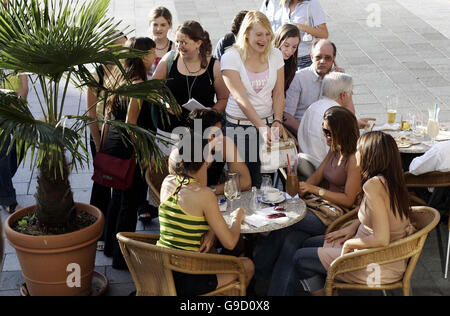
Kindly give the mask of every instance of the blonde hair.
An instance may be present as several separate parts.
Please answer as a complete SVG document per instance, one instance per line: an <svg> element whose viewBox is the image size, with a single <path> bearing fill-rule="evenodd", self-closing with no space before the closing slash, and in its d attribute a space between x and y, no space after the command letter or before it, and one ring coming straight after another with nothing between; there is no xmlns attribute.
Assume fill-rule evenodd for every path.
<svg viewBox="0 0 450 316"><path fill-rule="evenodd" d="M251 29L255 24L259 24L269 31L273 41L274 35L271 24L266 15L259 11L249 11L242 22L234 47L238 50L243 60L246 61L248 57L248 48L249 50L248 38L247 38ZM266 47L262 57L262 62L266 62L271 51L273 46L271 41Z"/></svg>

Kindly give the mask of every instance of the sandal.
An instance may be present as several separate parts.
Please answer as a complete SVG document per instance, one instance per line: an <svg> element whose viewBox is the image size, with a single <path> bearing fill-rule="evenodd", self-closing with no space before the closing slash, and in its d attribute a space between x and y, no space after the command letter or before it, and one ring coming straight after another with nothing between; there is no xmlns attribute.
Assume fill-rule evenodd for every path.
<svg viewBox="0 0 450 316"><path fill-rule="evenodd" d="M99 241L97 242L97 246L96 250L99 251L104 251L105 243L104 241Z"/></svg>
<svg viewBox="0 0 450 316"><path fill-rule="evenodd" d="M149 203L144 203L139 207L138 212L138 220L145 224L149 224L152 220L152 219L157 217L158 215L158 208L155 207L148 204Z"/></svg>

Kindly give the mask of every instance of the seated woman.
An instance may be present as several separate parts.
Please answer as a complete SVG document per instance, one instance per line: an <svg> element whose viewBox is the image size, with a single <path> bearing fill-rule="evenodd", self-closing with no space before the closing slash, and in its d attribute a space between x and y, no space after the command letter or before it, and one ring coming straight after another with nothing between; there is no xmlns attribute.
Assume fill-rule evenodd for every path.
<svg viewBox="0 0 450 316"><path fill-rule="evenodd" d="M297 70L297 66L298 62L297 58L298 52L298 48L300 41L300 33L297 27L293 24L288 23L280 27L277 32L275 36L274 43L274 47L279 49L282 53L285 65L284 66L285 85L284 90L286 92L290 85L294 77Z"/></svg>
<svg viewBox="0 0 450 316"><path fill-rule="evenodd" d="M224 194L224 183L220 183L220 178L223 172L226 162L230 172L239 174L240 186L241 191L246 191L251 189L252 185L250 174L246 165L240 157L236 146L233 140L227 137L222 135L222 125L223 117L221 113L213 109L197 109L190 113L188 121L189 127L197 133L200 133L211 142L214 139L218 140L215 147L214 160L208 170L208 186L210 186L216 194ZM200 126L202 130L195 130L196 126ZM205 134L207 132L207 137Z"/></svg>
<svg viewBox="0 0 450 316"><path fill-rule="evenodd" d="M400 155L395 141L390 135L380 132L370 132L361 136L358 142L356 157L357 163L361 168L363 180L363 197L358 214L358 219L353 220L350 224L339 230L324 236L317 236L305 241L304 248L297 251L294 257L294 265L299 277L312 294L324 294L323 289L327 271L332 261L344 254L358 250L386 246L390 243L405 237L413 233L414 229L408 217L409 208L409 200L401 165ZM401 278L406 268L406 261L401 261L380 266L381 272L380 284L396 282ZM357 271L345 273L337 277L340 281L358 283L366 283L370 273L364 269Z"/></svg>
<svg viewBox="0 0 450 316"><path fill-rule="evenodd" d="M323 131L331 150L313 175L305 182L300 182L300 195L304 197L306 193L312 193L344 209L352 207L361 191L361 174L355 158L356 146L359 135L358 123L355 116L345 108L338 105L327 110L324 115ZM328 225L331 221L317 211L308 208L305 218L288 228L271 233L262 246L263 248L255 258L257 275L271 273L267 270L273 269L268 295L292 295L295 288L295 271L292 265L292 259L296 250L302 247L303 242L310 237L324 234ZM326 189L319 186L326 179L330 188Z"/></svg>
<svg viewBox="0 0 450 316"><path fill-rule="evenodd" d="M186 145L194 148L194 138L202 136L191 132L190 142L179 149L175 149L170 156L169 163L175 174L166 177L161 187L161 201L165 201L159 206L160 238L156 245L196 252L209 252L216 236L223 246L230 250L234 248L240 237L240 228L245 216L245 209L239 208L234 211L234 219L230 229L225 221L219 209L216 196L211 189L207 187L207 172L211 159L202 155L202 159L198 163L194 159L194 150L184 150ZM194 275L174 272L174 278L177 294L183 296L199 295L223 286L235 280L237 276L232 274ZM247 286L253 276L254 266L252 261L248 258L241 257L246 273ZM208 140L202 138L202 145L203 153L210 152L205 146L209 146ZM189 221L189 227L185 226Z"/></svg>

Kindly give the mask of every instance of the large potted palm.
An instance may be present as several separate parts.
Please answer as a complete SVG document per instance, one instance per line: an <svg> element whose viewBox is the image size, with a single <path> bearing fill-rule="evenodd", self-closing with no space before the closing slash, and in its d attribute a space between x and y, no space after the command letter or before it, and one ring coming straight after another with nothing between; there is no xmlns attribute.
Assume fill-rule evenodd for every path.
<svg viewBox="0 0 450 316"><path fill-rule="evenodd" d="M10 0L8 5L0 1L0 69L29 74L38 99L41 112L35 116L30 110L29 104L11 91L0 90L0 149L9 134L16 142L18 150L22 150L27 160L35 164L39 171L35 205L19 211L10 216L5 224L5 232L10 243L16 250L30 295L84 295L89 293L95 259L96 243L102 233L104 220L100 211L88 204L75 203L68 178L71 170L85 166L89 160L86 137L88 124L95 122L86 115L67 115L67 92L71 83L80 88L93 87L103 90L106 98L111 93L146 99L154 103L173 105L173 97L162 81L153 80L134 85L130 82L112 91L105 90L92 76L89 67L113 62L125 74L120 59L132 56L142 56L144 52L125 50L112 44L121 36L119 31L127 33L127 29L120 29L120 23L106 16L110 0L91 0L81 3L77 0ZM120 126L124 131L124 141L133 142L138 163L149 166L151 157L156 158L156 166L163 161L156 145L154 133L130 124L107 120L103 123ZM126 136L133 134L133 140ZM33 235L28 234L33 227Z"/></svg>

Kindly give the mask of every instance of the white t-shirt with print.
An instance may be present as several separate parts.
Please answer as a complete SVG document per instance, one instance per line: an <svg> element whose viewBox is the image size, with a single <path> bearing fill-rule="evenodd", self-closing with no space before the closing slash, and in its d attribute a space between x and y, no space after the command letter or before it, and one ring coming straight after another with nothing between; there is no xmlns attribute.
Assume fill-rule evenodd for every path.
<svg viewBox="0 0 450 316"><path fill-rule="evenodd" d="M268 77L264 85L259 92L256 92L251 82L243 61L238 51L235 47L230 47L221 58L221 70L233 70L239 72L241 80L246 90L250 102L258 114L260 118L265 118L273 114L273 100L272 95L277 79L278 70L284 66L284 60L281 51L275 48L272 48L268 60ZM239 118L246 118L246 116L239 106L232 94L230 94L225 111L228 115Z"/></svg>

